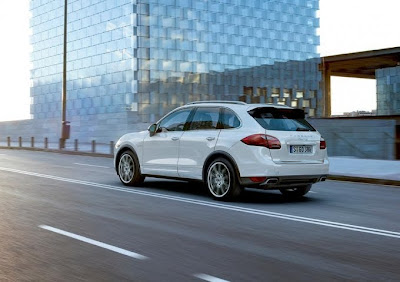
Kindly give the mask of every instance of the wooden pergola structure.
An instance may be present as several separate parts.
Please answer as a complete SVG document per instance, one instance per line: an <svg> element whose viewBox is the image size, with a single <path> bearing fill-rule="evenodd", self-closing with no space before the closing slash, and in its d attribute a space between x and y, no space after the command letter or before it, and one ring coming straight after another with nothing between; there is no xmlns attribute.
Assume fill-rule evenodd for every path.
<svg viewBox="0 0 400 282"><path fill-rule="evenodd" d="M325 106L323 112L324 117L331 117L331 76L335 76L359 78L375 79L375 73L377 69L400 66L400 47L394 47L396 48L391 48L376 50L345 54L323 57L321 57L321 61L319 68L322 73L322 81L323 85L322 88L325 102Z"/></svg>

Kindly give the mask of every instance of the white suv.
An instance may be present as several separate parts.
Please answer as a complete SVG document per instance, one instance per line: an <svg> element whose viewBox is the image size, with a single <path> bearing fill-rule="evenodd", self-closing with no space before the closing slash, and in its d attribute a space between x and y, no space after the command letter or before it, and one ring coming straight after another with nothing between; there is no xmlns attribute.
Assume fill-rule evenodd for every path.
<svg viewBox="0 0 400 282"><path fill-rule="evenodd" d="M227 101L206 101L191 103L173 110L146 131L126 134L119 139L115 147L115 167L121 181L126 185L138 185L143 182L146 176L201 181L205 183L213 197L219 199L228 199L239 195L244 187L253 187L265 189L279 189L285 196L298 197L305 195L310 189L312 184L326 179L329 166L325 141L321 136L305 119L304 111L280 105L270 104L247 104L243 102Z"/></svg>

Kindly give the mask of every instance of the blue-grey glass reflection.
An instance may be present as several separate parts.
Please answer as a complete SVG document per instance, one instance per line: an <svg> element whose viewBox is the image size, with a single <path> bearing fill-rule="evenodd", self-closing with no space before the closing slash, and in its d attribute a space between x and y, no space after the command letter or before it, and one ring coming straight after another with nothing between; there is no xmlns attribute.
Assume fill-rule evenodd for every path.
<svg viewBox="0 0 400 282"><path fill-rule="evenodd" d="M320 24L317 16L318 0L258 1L230 0L97 0L89 1L68 0L68 62L67 66L68 116L110 113L123 113L137 109L141 121L150 122L177 106L193 100L208 99L220 99L241 100L249 102L274 102L303 108L311 115L321 115L323 103L319 87L318 54L319 37L316 31ZM59 104L61 92L63 37L63 1L43 0L31 1L32 55L32 91L33 105L30 110L34 118L47 118L60 117ZM306 93L299 99L295 93Z"/></svg>

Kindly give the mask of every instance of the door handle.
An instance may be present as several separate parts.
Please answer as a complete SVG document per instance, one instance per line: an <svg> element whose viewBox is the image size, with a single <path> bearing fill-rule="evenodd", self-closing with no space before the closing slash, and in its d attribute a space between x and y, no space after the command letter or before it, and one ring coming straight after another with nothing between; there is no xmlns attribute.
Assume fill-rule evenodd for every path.
<svg viewBox="0 0 400 282"><path fill-rule="evenodd" d="M172 137L171 140L175 141L179 140L179 137Z"/></svg>
<svg viewBox="0 0 400 282"><path fill-rule="evenodd" d="M206 139L209 141L211 141L215 139L215 137L207 137Z"/></svg>

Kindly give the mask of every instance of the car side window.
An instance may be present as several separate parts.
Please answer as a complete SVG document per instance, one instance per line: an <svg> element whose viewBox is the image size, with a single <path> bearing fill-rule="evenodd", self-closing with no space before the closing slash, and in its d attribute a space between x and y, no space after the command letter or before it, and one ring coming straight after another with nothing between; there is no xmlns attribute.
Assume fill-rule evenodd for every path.
<svg viewBox="0 0 400 282"><path fill-rule="evenodd" d="M190 130L204 130L217 129L218 125L219 119L220 108L216 107L209 108L203 107L199 107L196 111L191 122L190 126Z"/></svg>
<svg viewBox="0 0 400 282"><path fill-rule="evenodd" d="M223 112L222 121L222 128L227 129L240 127L240 121L236 115L232 110L228 109L225 108Z"/></svg>
<svg viewBox="0 0 400 282"><path fill-rule="evenodd" d="M159 127L161 130L174 131L183 131L184 129L185 124L192 109L188 108L189 109L182 109L174 112L167 116L160 122Z"/></svg>

